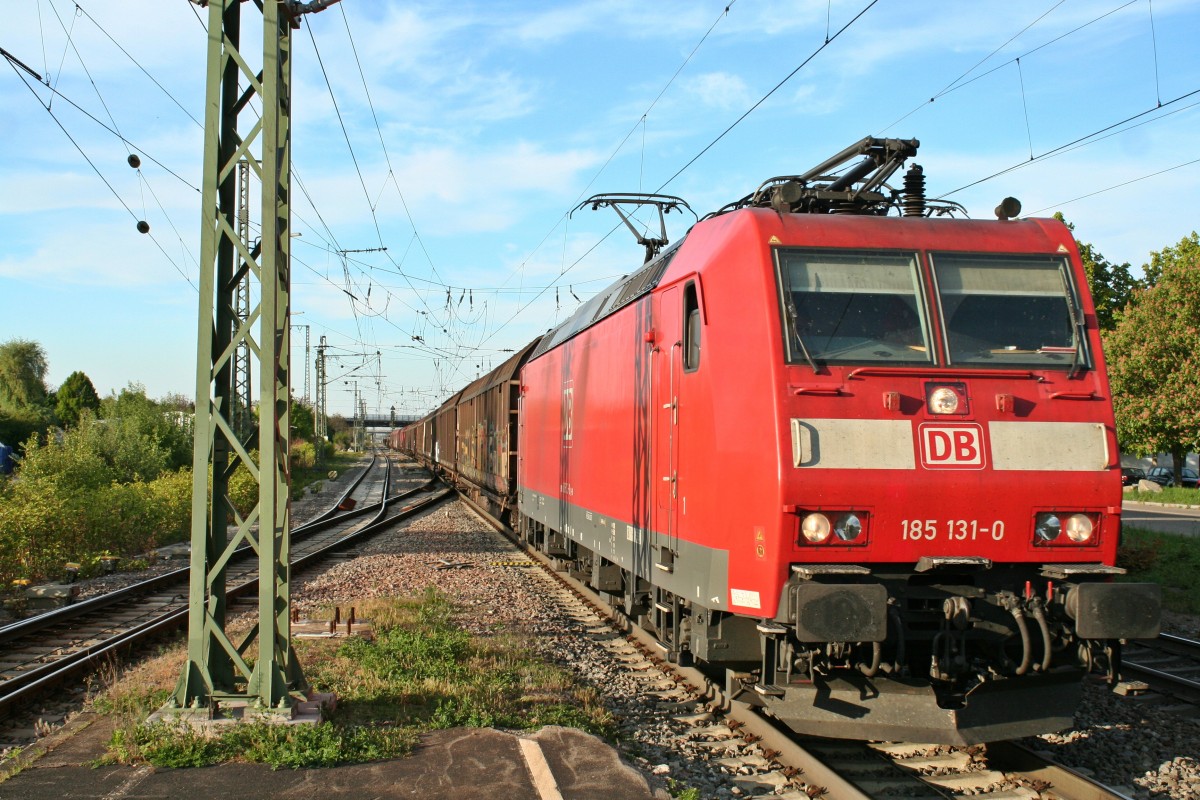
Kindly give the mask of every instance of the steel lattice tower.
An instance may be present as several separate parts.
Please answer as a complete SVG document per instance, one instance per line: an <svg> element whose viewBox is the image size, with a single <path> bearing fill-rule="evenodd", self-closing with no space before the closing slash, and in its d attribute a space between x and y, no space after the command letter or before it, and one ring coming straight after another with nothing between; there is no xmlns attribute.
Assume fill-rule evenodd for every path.
<svg viewBox="0 0 1200 800"><path fill-rule="evenodd" d="M326 399L326 386L327 382L326 373L326 336L322 335L317 350L315 370L316 374L315 420L315 434L322 444L327 440ZM323 446L318 451L318 458L323 451Z"/></svg>
<svg viewBox="0 0 1200 800"><path fill-rule="evenodd" d="M234 421L234 432L243 443L251 435L253 427L251 417L252 402L249 341L242 339L235 351L233 383ZM244 157L238 161L238 237L244 251L250 250L250 175L249 162ZM244 326L249 320L251 302L249 273L243 261L241 272L242 276L236 285L234 308L238 326Z"/></svg>
<svg viewBox="0 0 1200 800"><path fill-rule="evenodd" d="M206 114L203 166L201 257L193 482L188 659L169 705L213 716L218 703L241 700L262 711L287 712L308 687L291 646L289 613L290 479L288 462L290 318L290 136L291 30L298 25L298 15L328 6L326 0L304 5L274 0L251 6L239 0L209 0ZM249 541L259 557L258 623L244 641L233 643L226 632L226 566L235 548ZM244 345L258 361L258 423L255 441L242 440L237 434L233 371L236 350ZM261 235L259 245L249 248L237 231L238 194L237 165L244 158L261 181ZM259 480L257 504L243 516L228 497L229 477L240 464ZM255 51L241 49L242 7L262 9L261 71L254 69ZM258 304L241 320L236 311L237 287L244 278L255 285L247 295ZM244 656L255 641L258 646L253 668ZM255 97L263 109L261 119L252 112Z"/></svg>

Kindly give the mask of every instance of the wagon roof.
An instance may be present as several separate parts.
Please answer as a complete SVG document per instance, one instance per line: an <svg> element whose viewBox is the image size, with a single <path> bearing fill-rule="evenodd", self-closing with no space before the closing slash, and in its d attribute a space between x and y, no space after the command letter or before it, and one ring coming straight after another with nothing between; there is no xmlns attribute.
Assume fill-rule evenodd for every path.
<svg viewBox="0 0 1200 800"><path fill-rule="evenodd" d="M493 388L516 378L518 372L543 337L538 337L515 353L498 367L470 384L462 392L458 402L465 402Z"/></svg>

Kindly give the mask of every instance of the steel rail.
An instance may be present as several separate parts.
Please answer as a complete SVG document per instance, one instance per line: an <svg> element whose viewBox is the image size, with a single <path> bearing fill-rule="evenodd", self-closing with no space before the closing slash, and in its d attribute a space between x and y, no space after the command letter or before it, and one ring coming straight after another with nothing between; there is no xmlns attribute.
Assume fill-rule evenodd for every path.
<svg viewBox="0 0 1200 800"><path fill-rule="evenodd" d="M1200 682L1169 672L1135 662L1122 661L1122 672L1127 671L1150 677L1160 682L1168 684L1193 692L1200 696Z"/></svg>
<svg viewBox="0 0 1200 800"><path fill-rule="evenodd" d="M1169 662L1191 660L1183 669L1194 673L1200 660L1200 641L1162 632L1155 640L1135 640L1134 644L1144 652L1124 653L1120 667L1123 675L1133 675L1147 679L1152 685L1165 693L1194 705L1200 705L1200 681L1179 674ZM1146 657L1161 656L1147 664Z"/></svg>
<svg viewBox="0 0 1200 800"><path fill-rule="evenodd" d="M160 615L149 621L121 631L99 643L85 647L23 673L0 684L0 719L14 706L85 669L97 660L123 648L127 648L150 636L184 625L188 609L185 605ZM387 514L387 505L429 491L430 484L408 491L394 498L387 498L387 490L390 480L390 468L385 479L385 492L379 513L366 525L354 533L332 540L309 552L298 554L289 564L296 569L307 568L332 553L359 542L398 522L436 505L451 495L451 489L442 489L392 515ZM259 578L255 577L228 589L227 600L233 601L245 594L257 591Z"/></svg>
<svg viewBox="0 0 1200 800"><path fill-rule="evenodd" d="M91 598L5 625L0 627L0 644L5 644L57 624L66 622L121 602L127 598L149 594L179 582L186 582L191 567L185 566L114 591L98 595ZM354 510L337 515L333 514L339 507L362 482L376 463L375 457L338 499L333 506L316 517L292 529L292 534L308 534L327 529L343 521L366 514L378 504L367 504ZM236 549L233 556L238 557L245 555L252 548L248 544Z"/></svg>
<svg viewBox="0 0 1200 800"><path fill-rule="evenodd" d="M1153 641L1158 645L1165 645L1164 649L1181 655L1200 656L1200 641L1168 633L1162 633Z"/></svg>
<svg viewBox="0 0 1200 800"><path fill-rule="evenodd" d="M148 622L123 631L96 645L83 648L25 673L0 685L0 717L4 717L12 707L84 670L97 660L120 649L131 647L147 637L172 630L185 624L188 609L186 605L159 616ZM436 505L451 495L451 490L442 490L391 516L378 515L376 519L355 533L329 542L319 549L299 556L290 563L293 568L304 569L333 553L377 533L382 529ZM259 578L255 577L229 589L226 594L227 601L234 601L244 595L257 592Z"/></svg>
<svg viewBox="0 0 1200 800"><path fill-rule="evenodd" d="M1134 800L1130 796L1070 768L1054 762L1015 742L997 742L987 744L988 762L995 768L1018 773L1032 779L1049 783L1055 795L1063 800Z"/></svg>

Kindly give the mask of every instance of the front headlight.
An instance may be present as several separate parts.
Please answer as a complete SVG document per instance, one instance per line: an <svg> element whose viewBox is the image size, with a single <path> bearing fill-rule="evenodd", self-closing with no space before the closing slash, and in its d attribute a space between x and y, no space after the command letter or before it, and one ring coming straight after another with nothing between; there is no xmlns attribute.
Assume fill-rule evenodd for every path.
<svg viewBox="0 0 1200 800"><path fill-rule="evenodd" d="M1040 513L1036 516L1035 523L1035 536L1037 540L1045 542L1051 542L1057 539L1061 532L1061 522L1058 516L1053 513Z"/></svg>
<svg viewBox="0 0 1200 800"><path fill-rule="evenodd" d="M959 404L959 400L958 396L952 389L945 387L935 389L930 395L929 400L929 407L932 412L938 414L953 414L957 412Z"/></svg>
<svg viewBox="0 0 1200 800"><path fill-rule="evenodd" d="M833 531L837 538L843 541L852 542L858 539L862 532L863 526L862 521L858 515L854 512L848 512L839 515L835 520L833 526Z"/></svg>
<svg viewBox="0 0 1200 800"><path fill-rule="evenodd" d="M1091 540L1094 530L1094 524L1089 516L1081 513L1077 513L1068 517L1065 526L1067 537L1071 542L1078 544L1084 544Z"/></svg>
<svg viewBox="0 0 1200 800"><path fill-rule="evenodd" d="M801 532L805 541L811 544L820 544L828 540L831 532L831 526L827 517L820 513L810 513L803 518L801 525Z"/></svg>
<svg viewBox="0 0 1200 800"><path fill-rule="evenodd" d="M935 415L965 415L969 413L969 407L966 383L960 382L932 382L925 385L926 406L929 413Z"/></svg>
<svg viewBox="0 0 1200 800"><path fill-rule="evenodd" d="M1034 538L1035 544L1078 545L1093 544L1098 520L1098 515L1079 512L1040 512L1035 516Z"/></svg>

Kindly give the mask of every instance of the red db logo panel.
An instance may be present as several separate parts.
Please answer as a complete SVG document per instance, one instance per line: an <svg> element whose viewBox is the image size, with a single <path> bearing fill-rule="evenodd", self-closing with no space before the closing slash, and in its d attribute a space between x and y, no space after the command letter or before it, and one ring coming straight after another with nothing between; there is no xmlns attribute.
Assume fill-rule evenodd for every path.
<svg viewBox="0 0 1200 800"><path fill-rule="evenodd" d="M930 469L984 469L985 461L982 427L974 422L952 425L921 424L920 429L921 459L923 467Z"/></svg>

